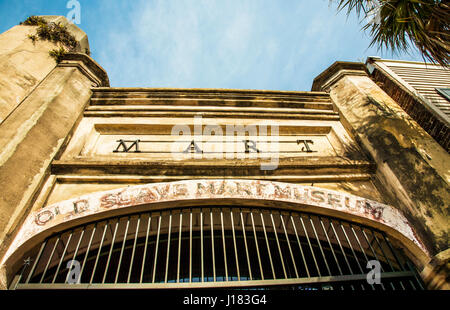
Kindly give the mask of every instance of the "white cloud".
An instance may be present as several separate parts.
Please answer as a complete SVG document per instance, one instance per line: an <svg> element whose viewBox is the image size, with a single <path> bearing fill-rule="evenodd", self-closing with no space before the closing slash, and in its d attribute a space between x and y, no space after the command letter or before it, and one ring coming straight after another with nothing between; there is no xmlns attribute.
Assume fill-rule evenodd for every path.
<svg viewBox="0 0 450 310"><path fill-rule="evenodd" d="M295 0L272 1L268 0L230 0L226 1L200 0L156 0L152 1L136 0L130 9L124 10L123 17L116 20L109 20L109 31L102 46L106 48L96 53L100 56L97 60L107 69L113 86L252 88L267 89L308 90L314 77L336 60L354 60L365 57L366 53L374 54L373 50L367 51L369 40L360 30L361 26L354 17L347 18L344 12L336 14L336 8L328 6L328 0L317 1ZM108 2L112 13L117 2Z"/></svg>

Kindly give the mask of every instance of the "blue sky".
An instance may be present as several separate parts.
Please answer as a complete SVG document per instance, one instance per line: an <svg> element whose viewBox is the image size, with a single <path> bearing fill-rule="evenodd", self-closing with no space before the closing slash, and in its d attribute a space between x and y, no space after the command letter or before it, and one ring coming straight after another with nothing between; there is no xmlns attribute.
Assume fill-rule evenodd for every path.
<svg viewBox="0 0 450 310"><path fill-rule="evenodd" d="M369 48L370 37L361 30L362 25L354 14L347 18L345 12L338 13L335 4L330 4L329 0L130 0L78 0L81 5L81 22L78 26L88 34L92 57L107 71L112 87L163 87L260 89L283 90L310 90L313 79L335 61L365 61L366 57L376 55L386 58L423 61L418 52L412 51L408 54L393 55L390 51L380 51L375 48ZM71 9L66 8L67 0L0 0L0 33L5 31L32 15L67 15Z"/></svg>

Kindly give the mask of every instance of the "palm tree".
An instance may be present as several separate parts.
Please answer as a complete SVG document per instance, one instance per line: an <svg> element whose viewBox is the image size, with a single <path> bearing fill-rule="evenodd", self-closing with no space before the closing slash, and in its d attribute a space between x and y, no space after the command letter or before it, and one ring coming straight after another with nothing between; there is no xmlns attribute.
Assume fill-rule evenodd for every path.
<svg viewBox="0 0 450 310"><path fill-rule="evenodd" d="M365 17L376 16L373 20L367 23L362 29L369 30L372 38L371 46L375 45L381 48L389 48L394 51L407 51L411 43L415 45L421 53L424 58L438 64L449 68L450 58L450 0L338 0L338 10L347 9L347 16L351 11L355 10L359 18L362 14Z"/></svg>

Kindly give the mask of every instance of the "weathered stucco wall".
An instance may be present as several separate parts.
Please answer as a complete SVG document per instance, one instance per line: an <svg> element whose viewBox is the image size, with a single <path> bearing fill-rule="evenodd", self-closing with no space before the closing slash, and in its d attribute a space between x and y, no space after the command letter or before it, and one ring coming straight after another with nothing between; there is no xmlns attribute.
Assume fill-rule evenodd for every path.
<svg viewBox="0 0 450 310"><path fill-rule="evenodd" d="M374 167L352 140L343 126L326 93L199 89L99 88L94 90L90 105L86 109L84 116L60 159L52 163L52 172L55 176L55 182L48 195L37 208L84 194L131 185L203 178L221 178L228 179L239 178L289 182L326 188L354 194L381 202L385 202L372 183L371 177ZM261 159L251 153L245 154L239 159L214 158L205 153L201 158L183 154L170 154L172 142L171 130L176 126L189 126L194 134L195 118L202 115L202 130L207 126L221 127L225 135L227 126L246 126L263 124L276 125L282 140L292 142L307 137L315 141L313 153L294 153L300 149L296 143L286 143L280 146L278 167L270 171L261 169ZM117 146L117 139L151 140L155 143L140 144L141 153L129 153L112 152ZM238 138L240 145L243 138Z"/></svg>
<svg viewBox="0 0 450 310"><path fill-rule="evenodd" d="M366 152L374 159L377 164L376 176L383 188L413 225L431 253L435 255L448 249L449 217L449 209L450 193L449 189L450 171L449 167L450 155L412 119L404 112L398 104L374 83L366 74L363 64L351 63L336 63L316 78L313 86L315 90L321 89L329 92L342 117L343 121Z"/></svg>
<svg viewBox="0 0 450 310"><path fill-rule="evenodd" d="M32 26L18 25L1 34L0 35L0 125L10 114L51 71L56 65L55 60L49 56L49 51L59 47L55 43L38 39L33 42L28 36L36 34L37 26ZM68 30L76 39L79 43L78 50L84 52L89 50L89 46L87 36L83 31L73 24L69 24L66 18L61 16L43 16L49 22L60 23L67 26Z"/></svg>
<svg viewBox="0 0 450 310"><path fill-rule="evenodd" d="M303 211L330 216L334 216L381 229L401 241L405 249L412 252L419 261L427 257L424 247L417 238L412 228L404 216L395 208L370 200L361 197L315 187L288 183L253 180L225 179L212 180L197 179L185 181L157 183L131 186L113 190L85 195L72 199L56 203L30 213L7 254L10 261L15 262L17 258L9 257L13 252L15 256L22 255L27 246L33 245L54 231L74 226L84 222L110 217L112 213L119 214L133 213L144 208L170 208L184 206L194 203L198 205L207 205L211 203L219 205L230 205L234 204L255 206L260 205L268 207L292 210L299 209Z"/></svg>
<svg viewBox="0 0 450 310"><path fill-rule="evenodd" d="M55 47L51 43L36 41L35 46L27 36L33 32L32 27L26 26L16 26L0 37L0 44L3 48L0 55L0 66L6 70L0 70L0 101L1 113L5 113L9 116L0 123L0 183L3 187L0 197L0 258L4 255L14 235L34 201L35 196L39 191L49 174L49 166L71 133L91 95L91 88L94 84L107 86L108 82L96 77L97 65L84 54L72 54L64 61L57 66L54 59L48 56L49 49ZM78 32L76 37L86 45L87 39L84 33ZM16 102L16 95L21 99ZM0 286L5 281L1 279Z"/></svg>
<svg viewBox="0 0 450 310"><path fill-rule="evenodd" d="M23 59L37 68L37 78L30 84L14 83L5 88L5 99L17 90L24 98L20 104L5 105L8 116L0 125L0 184L6 184L0 197L0 262L4 256L16 236L25 221L63 201L89 194L95 197L105 190L117 191L127 186L152 187L151 183L206 179L227 182L237 179L244 184L255 182L278 182L293 183L292 188L311 187L339 191L338 195L352 195L394 206L404 213L412 230L418 232L418 242L434 255L445 248L449 174L447 164L448 154L398 107L392 100L367 77L362 67L351 68L342 76L335 70L336 75L323 82L330 94L323 92L291 92L193 89L127 89L103 87L91 89L100 86L109 86L106 74L89 56L76 53L67 55L58 66L49 61L47 46L31 45L25 39L29 32L20 25L9 40L18 40L29 49L37 48L40 58L26 52ZM203 126L244 126L263 123L277 126L281 137L294 145L283 144L284 152L277 152L279 166L274 170L261 170L261 159L250 153L240 158L198 158L183 153L171 158L168 141L172 143L171 130L174 126L186 125L194 129L196 116L202 116ZM152 145L140 146L148 152L114 152L120 139L152 140ZM314 152L301 153L296 139L316 139ZM30 69L15 67L10 73L23 79ZM6 288L7 283L5 270L0 269L0 288ZM77 33L81 46L88 41ZM227 199L226 195L216 197L211 199ZM4 58L13 59L12 54L5 54ZM48 234L55 232L49 229L42 232ZM255 194L254 201L262 198Z"/></svg>
<svg viewBox="0 0 450 310"><path fill-rule="evenodd" d="M133 89L95 88L89 104L85 109L82 118L73 131L60 155L51 163L49 176L34 199L30 212L36 212L53 204L79 196L139 184L204 179L218 179L229 180L238 179L288 182L338 191L342 194L347 193L384 203L384 197L373 184L372 177L375 167L367 158L342 125L338 113L334 111L327 93L226 90L154 89ZM241 149L242 158L197 158L191 154L179 154L175 156L169 152L172 140L171 131L174 126L188 125L195 132L195 116L202 116L202 131L208 126L242 126L266 124L277 125L282 140L291 143L282 145L277 168L273 170L261 170L261 158L254 153L245 154ZM115 152L118 139L133 139L150 140L154 142L139 147L148 153ZM313 153L302 152L297 139L314 139ZM233 136L242 149L242 139L250 135ZM254 137L264 140L266 136Z"/></svg>

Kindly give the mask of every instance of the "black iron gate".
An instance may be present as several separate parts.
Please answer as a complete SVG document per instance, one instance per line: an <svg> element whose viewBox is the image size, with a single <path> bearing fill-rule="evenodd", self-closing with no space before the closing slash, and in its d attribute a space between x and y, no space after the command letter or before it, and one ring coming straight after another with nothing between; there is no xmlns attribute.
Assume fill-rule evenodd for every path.
<svg viewBox="0 0 450 310"><path fill-rule="evenodd" d="M400 249L394 247L385 233L368 227L328 217L298 212L290 212L260 208L211 206L155 211L111 218L77 227L51 236L31 250L24 257L25 264L21 267L11 285L11 289L36 288L105 288L228 287L291 288L304 290L339 289L366 290L390 290L423 289L423 285L412 264ZM381 284L374 283L377 266L380 272Z"/></svg>

